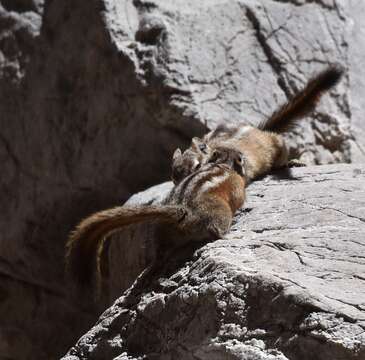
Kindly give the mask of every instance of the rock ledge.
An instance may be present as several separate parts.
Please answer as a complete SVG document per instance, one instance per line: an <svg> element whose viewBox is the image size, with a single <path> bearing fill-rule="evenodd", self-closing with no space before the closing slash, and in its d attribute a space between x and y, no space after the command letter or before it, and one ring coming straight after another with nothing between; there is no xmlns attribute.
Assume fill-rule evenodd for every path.
<svg viewBox="0 0 365 360"><path fill-rule="evenodd" d="M237 217L231 232L224 239L208 244L197 250L183 249L154 275L138 281L102 315L96 326L80 339L63 360L90 359L182 359L186 360L209 359L365 359L365 258L362 254L365 246L365 166L333 165L294 169L291 180L279 174L268 177L251 185L248 190L248 203ZM162 184L134 197L133 202L148 202L163 194L172 185Z"/></svg>

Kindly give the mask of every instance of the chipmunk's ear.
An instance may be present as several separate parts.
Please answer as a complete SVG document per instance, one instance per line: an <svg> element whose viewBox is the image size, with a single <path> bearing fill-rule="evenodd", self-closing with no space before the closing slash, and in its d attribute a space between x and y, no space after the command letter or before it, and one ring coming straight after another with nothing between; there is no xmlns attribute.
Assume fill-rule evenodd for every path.
<svg viewBox="0 0 365 360"><path fill-rule="evenodd" d="M179 148L177 148L173 154L173 160L175 160L181 157L182 155L181 149Z"/></svg>
<svg viewBox="0 0 365 360"><path fill-rule="evenodd" d="M207 152L207 148L208 148L207 144L201 139L197 137L194 137L192 140L192 146L193 150L198 151L205 153Z"/></svg>

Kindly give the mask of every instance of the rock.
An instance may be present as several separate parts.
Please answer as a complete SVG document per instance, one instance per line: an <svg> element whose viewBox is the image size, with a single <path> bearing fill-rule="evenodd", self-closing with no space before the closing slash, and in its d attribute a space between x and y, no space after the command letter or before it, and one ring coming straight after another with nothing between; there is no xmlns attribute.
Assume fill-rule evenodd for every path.
<svg viewBox="0 0 365 360"><path fill-rule="evenodd" d="M290 179L279 173L248 186L248 203L237 216L230 232L224 239L213 242L198 249L185 248L168 255L167 262L159 257L157 270L139 278L134 285L103 314L97 323L68 353L62 360L95 359L184 359L273 359L307 360L312 359L363 359L365 355L365 262L363 254L365 243L365 165L331 165L294 169ZM135 203L155 202L157 191L161 197L169 189L166 184L131 199ZM130 229L126 231L135 243L142 243L149 234L145 224L143 234ZM124 262L120 261L110 272L114 275L125 271ZM121 256L121 251L113 256Z"/></svg>
<svg viewBox="0 0 365 360"><path fill-rule="evenodd" d="M42 14L44 2L44 0L1 0L2 5L3 5L6 10L18 13L33 12L35 12L39 14Z"/></svg>
<svg viewBox="0 0 365 360"><path fill-rule="evenodd" d="M28 11L20 12L12 11L14 8L10 6L6 1L3 8L0 2L0 67L1 99L1 106L6 100L6 95L4 87L14 86L19 84L25 73L25 69L35 51L37 39L39 35L41 23L41 15L29 7Z"/></svg>
<svg viewBox="0 0 365 360"><path fill-rule="evenodd" d="M171 154L175 148L188 146L192 136L199 136L222 121L233 124L243 121L257 123L290 97L313 74L334 61L351 67L348 48L352 15L347 6L331 1L287 1L223 0L187 1L135 0L51 1L33 0L0 0L0 156L2 167L0 182L0 203L2 211L0 219L0 273L3 279L0 289L0 339L0 357L48 359L65 352L66 347L88 328L98 312L88 301L82 302L70 296L72 292L64 278L64 244L69 232L80 219L94 211L122 203L133 193L168 179ZM292 153L313 164L363 159L355 144L362 144L361 121L350 134L349 87L347 76L332 93L324 98L315 114L304 121L301 129L289 138ZM125 259L130 269L120 276L112 290L115 296L128 287L150 256L132 246L134 254Z"/></svg>
<svg viewBox="0 0 365 360"><path fill-rule="evenodd" d="M363 95L365 91L365 70L363 66L362 61L365 55L365 30L362 24L363 15L365 12L365 5L363 1L357 0L352 0L347 3L347 11L353 22L349 44L349 61L350 65L349 70L351 89L350 100L351 98L350 106L352 114L351 127L352 135L354 142L352 161L355 162L364 162L365 150L365 140L364 115L365 102Z"/></svg>

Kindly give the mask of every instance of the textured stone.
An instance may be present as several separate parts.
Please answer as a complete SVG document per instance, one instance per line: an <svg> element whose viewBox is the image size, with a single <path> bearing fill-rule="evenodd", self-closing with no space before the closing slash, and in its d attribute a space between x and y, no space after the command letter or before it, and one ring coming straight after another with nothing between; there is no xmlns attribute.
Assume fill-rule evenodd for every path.
<svg viewBox="0 0 365 360"><path fill-rule="evenodd" d="M237 216L231 231L224 239L208 244L195 251L191 248L180 249L158 260L157 268L140 279L102 315L97 324L70 351L64 360L93 359L219 359L288 359L292 360L359 359L365 358L365 259L363 255L365 243L365 166L331 165L294 169L290 179L279 173L249 186L247 204ZM135 204L155 202L157 190L162 195L168 191L168 183L131 198ZM136 243L142 243L149 235L148 226L144 225L144 233L135 233L133 229L126 230ZM126 269L121 261L111 272L112 276ZM122 251L129 252L127 245Z"/></svg>
<svg viewBox="0 0 365 360"><path fill-rule="evenodd" d="M354 140L352 162L364 162L365 152L365 127L364 116L365 102L363 94L365 93L365 70L363 65L363 61L365 54L365 29L363 25L363 21L365 12L365 5L364 1L358 0L353 0L346 2L348 15L353 20L349 44L349 60L350 90L351 90L350 97L351 100L350 105L352 116L351 125L352 137Z"/></svg>
<svg viewBox="0 0 365 360"><path fill-rule="evenodd" d="M148 66L150 81L159 82L174 89L170 104L199 120L211 128L222 122L234 124L245 122L255 124L265 118L304 84L310 76L330 63L336 62L348 66L348 44L349 22L339 2L309 2L252 1L223 1L211 0L202 2L186 1L135 1L138 12L142 18L138 34L158 26L160 32L150 30L154 34L159 33L159 46L153 57L149 57L149 50L139 44L144 67ZM348 84L344 80L331 98L326 98L311 118L304 122L302 127L294 133L289 141L292 153L310 163L326 163L351 160L350 114L346 91ZM152 43L148 39L144 44ZM142 35L136 39L144 39Z"/></svg>
<svg viewBox="0 0 365 360"><path fill-rule="evenodd" d="M360 70L360 64L348 58L349 28L353 16L361 20L361 15L340 1L301 1L207 0L203 1L85 0L45 1L44 9L42 0L0 0L0 157L2 168L0 180L0 272L2 279L0 302L0 315L1 357L48 359L64 352L67 346L95 320L96 310L90 308L87 300L73 299L64 279L63 262L64 243L69 231L82 217L94 211L121 203L136 191L168 179L171 152L177 147L186 147L192 136L200 135L220 122L235 123L243 121L256 123L269 114L305 83L309 76L332 62L340 62L346 67L354 65ZM363 144L360 102L356 102L356 127L350 132L349 85L346 77L332 94L325 97L317 110L289 140L292 152L308 162L321 163L364 159L356 144ZM150 258L132 244L133 254L124 258L130 269L115 280L114 297L129 286L142 265ZM351 47L352 54L361 58L361 52ZM363 90L356 86L356 94Z"/></svg>
<svg viewBox="0 0 365 360"><path fill-rule="evenodd" d="M41 15L31 7L27 8L25 4L22 12L12 11L17 8L10 5L16 5L10 2L7 8L7 3L4 3L4 8L0 1L0 71L1 97L1 105L6 99L2 98L9 94L3 93L4 87L18 84L24 75L26 66L34 52L36 45L36 41L39 34L41 23Z"/></svg>

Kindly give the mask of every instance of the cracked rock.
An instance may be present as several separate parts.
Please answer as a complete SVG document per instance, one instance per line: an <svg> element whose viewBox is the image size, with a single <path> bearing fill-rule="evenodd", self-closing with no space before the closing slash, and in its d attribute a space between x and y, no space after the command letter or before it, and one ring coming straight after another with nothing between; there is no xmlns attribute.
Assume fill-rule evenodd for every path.
<svg viewBox="0 0 365 360"><path fill-rule="evenodd" d="M0 203L2 211L0 219L0 274L2 278L0 289L0 358L47 359L58 356L90 326L102 304L94 305L70 296L72 292L64 278L64 244L69 232L80 219L94 211L120 204L133 193L169 178L171 153L178 147L187 147L192 136L200 136L218 124L258 123L301 88L311 75L331 63L340 63L349 69L349 75L329 94L324 97L315 113L303 121L301 127L288 137L291 153L309 163L364 161L365 147L361 107L364 90L360 76L362 53L360 24L364 10L362 5L354 0L351 9L347 2L327 0L316 1L194 0L68 0L60 1L44 0L0 0L0 157L2 168L0 180ZM112 288L115 296L128 287L151 256L130 245L131 255L123 258L128 269L114 281L119 285ZM238 355L242 346L229 338L213 350L218 354L227 346ZM252 352L269 354L270 347L263 349L259 342L245 344ZM349 111L349 80L355 96ZM173 280L166 280L165 287L175 287ZM267 233L259 227L256 234ZM297 258L307 261L298 251ZM136 234L144 229L136 228ZM355 115L351 121L351 110Z"/></svg>
<svg viewBox="0 0 365 360"><path fill-rule="evenodd" d="M363 255L365 243L365 166L341 165L296 168L288 179L281 172L249 186L246 206L236 217L231 231L222 239L198 248L175 249L163 258L159 257L156 269L139 277L135 283L103 314L97 323L68 353L62 360L101 359L145 359L178 360L247 359L284 360L363 359L365 355L365 260ZM111 278L118 278L118 274L128 275L129 267L123 260L125 253L131 253L130 240L139 248L139 252L150 251L141 245L151 236L148 225L140 225L137 232L133 226L114 239L111 248ZM130 203L157 203L172 186L169 182L132 197ZM114 291L122 286L113 280ZM146 264L139 263L141 271Z"/></svg>

